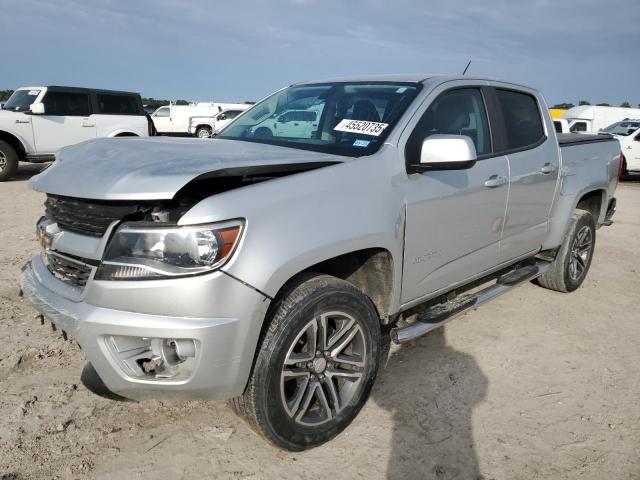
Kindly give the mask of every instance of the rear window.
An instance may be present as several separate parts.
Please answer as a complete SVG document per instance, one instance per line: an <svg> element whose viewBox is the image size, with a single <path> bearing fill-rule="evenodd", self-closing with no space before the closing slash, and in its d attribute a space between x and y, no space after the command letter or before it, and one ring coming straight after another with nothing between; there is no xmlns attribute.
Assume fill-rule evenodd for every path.
<svg viewBox="0 0 640 480"><path fill-rule="evenodd" d="M575 122L571 125L570 130L570 132L585 132L587 131L587 127L586 122Z"/></svg>
<svg viewBox="0 0 640 480"><path fill-rule="evenodd" d="M497 89L496 93L499 105L502 112L505 123L507 147L508 150L524 149L533 146L541 141L545 136L542 120L536 99L532 96L526 93L507 90Z"/></svg>
<svg viewBox="0 0 640 480"><path fill-rule="evenodd" d="M97 97L99 113L104 114L127 115L138 115L138 104L136 96L126 95L98 94Z"/></svg>
<svg viewBox="0 0 640 480"><path fill-rule="evenodd" d="M558 121L554 121L553 124L554 122L555 131L558 133L562 133L562 123Z"/></svg>

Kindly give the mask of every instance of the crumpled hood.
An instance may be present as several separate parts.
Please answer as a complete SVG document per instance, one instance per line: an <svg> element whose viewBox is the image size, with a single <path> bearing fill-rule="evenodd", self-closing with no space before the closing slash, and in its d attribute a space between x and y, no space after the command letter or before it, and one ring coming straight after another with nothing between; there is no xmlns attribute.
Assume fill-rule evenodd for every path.
<svg viewBox="0 0 640 480"><path fill-rule="evenodd" d="M344 161L346 157L257 143L218 139L207 140L151 137L147 138L122 137L92 140L61 149L53 165L30 180L29 184L32 189L50 194L100 200L160 200L171 199L183 187L191 181L204 175L229 169L246 168L249 173L253 166L268 175L270 165L281 166L320 163L338 163Z"/></svg>

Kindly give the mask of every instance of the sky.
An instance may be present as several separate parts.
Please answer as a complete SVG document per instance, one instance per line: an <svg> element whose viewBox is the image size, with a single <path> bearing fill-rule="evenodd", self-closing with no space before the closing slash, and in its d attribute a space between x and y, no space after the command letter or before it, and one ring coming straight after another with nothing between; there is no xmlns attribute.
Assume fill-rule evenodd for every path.
<svg viewBox="0 0 640 480"><path fill-rule="evenodd" d="M267 0L263 1L167 0L0 0L0 90L29 85L65 85L137 91L147 97L228 102L260 99L279 88L300 81L352 75L392 73L460 74L471 59L468 75L515 81L540 89L549 103L580 101L640 104L640 0L483 0Z"/></svg>

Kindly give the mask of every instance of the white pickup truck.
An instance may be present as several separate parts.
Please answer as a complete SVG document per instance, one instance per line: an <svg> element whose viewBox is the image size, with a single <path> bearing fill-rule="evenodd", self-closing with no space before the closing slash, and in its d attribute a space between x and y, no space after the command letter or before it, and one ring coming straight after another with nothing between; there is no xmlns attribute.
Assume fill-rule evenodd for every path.
<svg viewBox="0 0 640 480"><path fill-rule="evenodd" d="M217 117L221 114L231 110L241 112L252 106L248 104L212 103L202 103L190 105L169 105L158 108L151 116L158 133L162 135L175 136L183 136L194 135L203 138L210 136L217 130L221 128L216 126ZM239 113L230 113L229 115L235 118Z"/></svg>
<svg viewBox="0 0 640 480"><path fill-rule="evenodd" d="M632 176L640 176L640 119L633 119L615 123L601 130L603 133L607 133L612 135L619 140L622 150L622 176L626 178Z"/></svg>
<svg viewBox="0 0 640 480"><path fill-rule="evenodd" d="M252 106L251 104L241 105L241 104L231 109L227 109L214 116L194 117L190 119L189 133L199 138L210 138L213 134L218 132L234 119Z"/></svg>
<svg viewBox="0 0 640 480"><path fill-rule="evenodd" d="M138 136L149 136L150 124L145 115L140 95L136 93L69 87L50 86L48 87L24 87L16 90L5 104L0 111L0 181L5 181L11 178L17 170L19 161L24 161L37 163L55 160L55 155L61 148L87 140L99 137Z"/></svg>

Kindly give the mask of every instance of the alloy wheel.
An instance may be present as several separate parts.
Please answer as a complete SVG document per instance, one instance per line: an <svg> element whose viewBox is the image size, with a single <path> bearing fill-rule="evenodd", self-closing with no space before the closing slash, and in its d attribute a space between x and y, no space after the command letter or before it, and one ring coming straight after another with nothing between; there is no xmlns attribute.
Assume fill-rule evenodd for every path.
<svg viewBox="0 0 640 480"><path fill-rule="evenodd" d="M591 230L586 224L578 232L574 239L569 260L569 274L572 280L576 281L580 279L585 273L589 263L589 259L591 255L593 246L593 238Z"/></svg>
<svg viewBox="0 0 640 480"><path fill-rule="evenodd" d="M363 373L368 360L366 350L366 342L362 328L352 316L344 312L334 311L319 315L306 324L298 334L288 350L281 373L281 401L286 412L296 423L306 426L317 426L332 420L350 403L363 381Z"/></svg>

